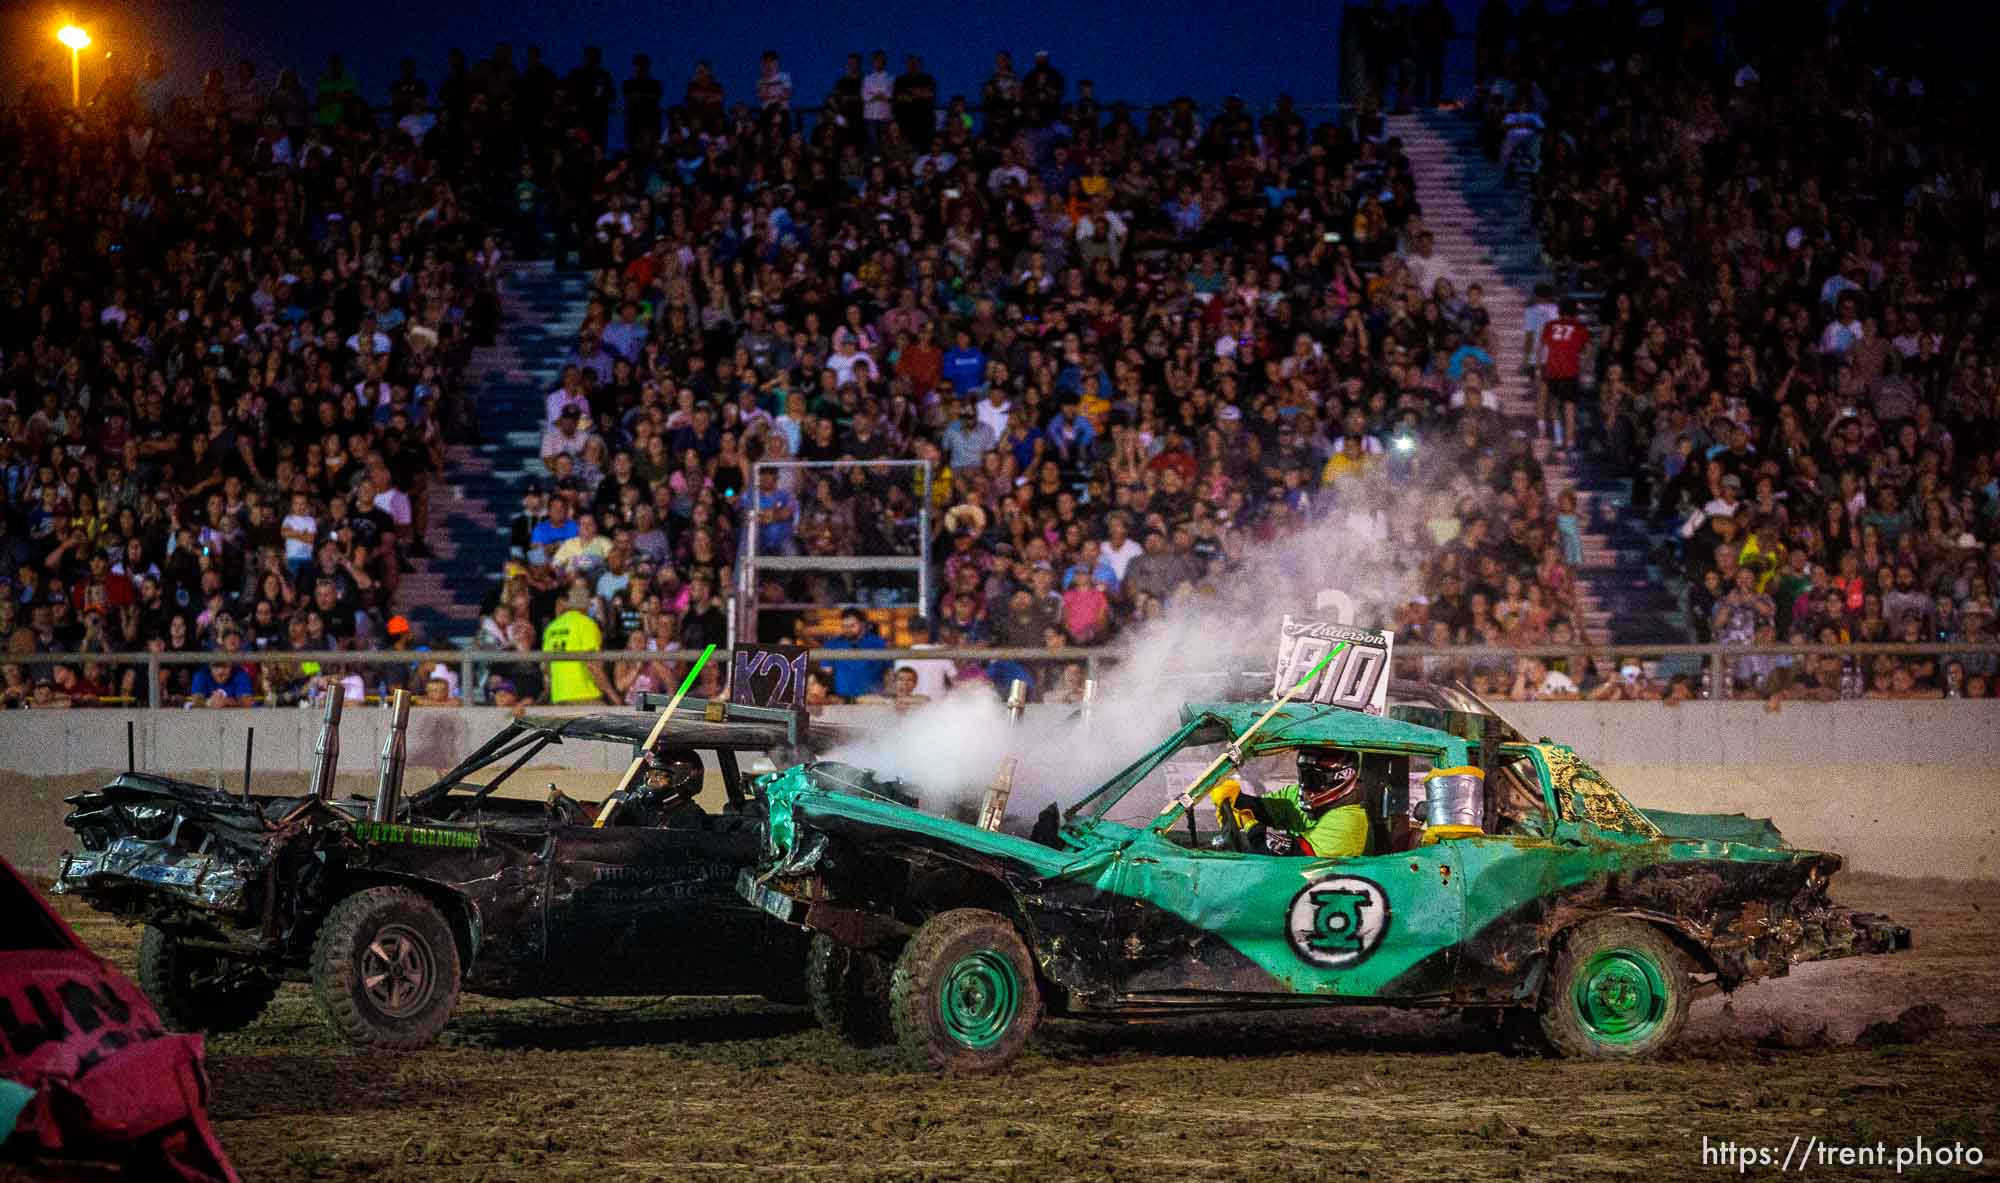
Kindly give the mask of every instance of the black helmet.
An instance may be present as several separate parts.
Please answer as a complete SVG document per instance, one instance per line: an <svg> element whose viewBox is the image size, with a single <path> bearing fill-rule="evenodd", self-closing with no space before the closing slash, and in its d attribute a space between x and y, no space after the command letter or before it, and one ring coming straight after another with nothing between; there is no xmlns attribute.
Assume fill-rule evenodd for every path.
<svg viewBox="0 0 2000 1183"><path fill-rule="evenodd" d="M668 750L649 755L644 774L644 788L650 792L669 798L677 797L692 799L700 794L704 772L700 758L684 750Z"/></svg>
<svg viewBox="0 0 2000 1183"><path fill-rule="evenodd" d="M1297 750L1297 765L1301 784L1300 802L1307 809L1320 810L1348 803L1359 795L1358 758L1354 753L1342 749L1322 747L1305 747Z"/></svg>

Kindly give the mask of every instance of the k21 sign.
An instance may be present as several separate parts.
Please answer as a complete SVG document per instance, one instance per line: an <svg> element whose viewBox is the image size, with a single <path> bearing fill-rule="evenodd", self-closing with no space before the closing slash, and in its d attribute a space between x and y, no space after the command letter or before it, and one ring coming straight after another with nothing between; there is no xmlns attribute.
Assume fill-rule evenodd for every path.
<svg viewBox="0 0 2000 1183"><path fill-rule="evenodd" d="M735 650L729 701L746 705L793 710L802 708L805 701L807 674L807 650L799 647L779 645L740 646Z"/></svg>

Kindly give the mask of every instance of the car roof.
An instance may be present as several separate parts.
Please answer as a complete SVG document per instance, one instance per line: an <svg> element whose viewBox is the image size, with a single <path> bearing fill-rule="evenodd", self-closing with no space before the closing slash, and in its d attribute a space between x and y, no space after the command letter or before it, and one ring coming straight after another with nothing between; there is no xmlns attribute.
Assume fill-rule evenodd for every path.
<svg viewBox="0 0 2000 1183"><path fill-rule="evenodd" d="M1453 765L1467 761L1466 741L1445 732L1396 719L1362 713L1348 709L1310 704L1288 704L1255 734L1251 745L1262 749L1322 743L1348 746L1427 750L1443 754ZM1181 709L1184 724L1206 715L1223 722L1234 736L1240 736L1271 708L1267 701L1186 703Z"/></svg>
<svg viewBox="0 0 2000 1183"><path fill-rule="evenodd" d="M667 723L658 742L664 746L744 751L762 751L787 745L787 729L782 723L746 720L716 722L700 719L677 718ZM519 728L550 732L560 740L586 740L633 744L644 744L658 720L657 714L634 712L622 713L601 713L581 715L527 715L516 721ZM844 730L814 722L811 733L824 741L836 741L844 736Z"/></svg>

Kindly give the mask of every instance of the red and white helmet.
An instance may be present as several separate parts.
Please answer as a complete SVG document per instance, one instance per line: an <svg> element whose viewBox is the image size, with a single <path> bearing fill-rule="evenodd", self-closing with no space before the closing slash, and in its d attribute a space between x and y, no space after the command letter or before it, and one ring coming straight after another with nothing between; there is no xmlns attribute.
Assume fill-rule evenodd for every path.
<svg viewBox="0 0 2000 1183"><path fill-rule="evenodd" d="M1317 811L1353 802L1359 795L1358 758L1355 753L1341 749L1324 747L1304 747L1297 750L1297 764L1301 789L1300 802L1306 808Z"/></svg>

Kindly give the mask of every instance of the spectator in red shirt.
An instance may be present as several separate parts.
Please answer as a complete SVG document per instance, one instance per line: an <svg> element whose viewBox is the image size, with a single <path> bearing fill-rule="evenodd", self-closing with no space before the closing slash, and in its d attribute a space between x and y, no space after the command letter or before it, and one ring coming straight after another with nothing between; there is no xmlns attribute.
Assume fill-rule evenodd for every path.
<svg viewBox="0 0 2000 1183"><path fill-rule="evenodd" d="M1564 299L1559 304L1559 316L1541 329L1542 365L1537 388L1537 418L1547 424L1557 449L1575 450L1577 404L1582 353L1591 340L1590 330L1576 315L1577 309L1574 300Z"/></svg>
<svg viewBox="0 0 2000 1183"><path fill-rule="evenodd" d="M113 613L134 603L136 598L134 587L128 576L110 571L110 558L103 550L97 550L89 558L89 577L77 582L70 590L72 607L79 618L94 613Z"/></svg>
<svg viewBox="0 0 2000 1183"><path fill-rule="evenodd" d="M943 379L942 352L935 342L935 329L927 322L918 328L916 341L905 345L896 362L896 375L908 380L912 392L921 399L939 388Z"/></svg>

